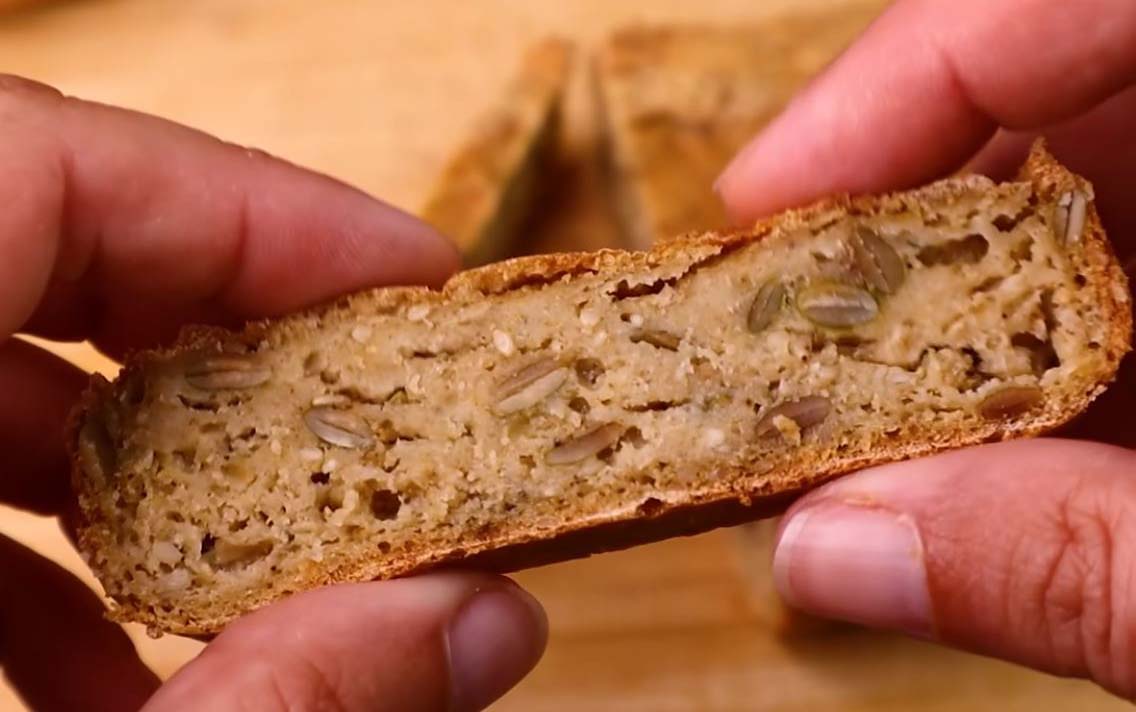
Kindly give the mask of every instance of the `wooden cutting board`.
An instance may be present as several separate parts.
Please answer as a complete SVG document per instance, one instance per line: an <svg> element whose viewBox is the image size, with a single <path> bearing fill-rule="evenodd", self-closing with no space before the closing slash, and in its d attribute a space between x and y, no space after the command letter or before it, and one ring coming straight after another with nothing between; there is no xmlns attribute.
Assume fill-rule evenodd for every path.
<svg viewBox="0 0 1136 712"><path fill-rule="evenodd" d="M525 44L551 31L591 44L614 26L642 20L735 23L791 8L824 7L829 1L690 0L418 0L414 2L323 0L77 0L0 15L0 68L52 84L68 93L164 116L334 175L413 211L470 121L502 85ZM1103 710L1123 707L1087 683L1053 679L1014 667L896 637L839 628L806 628L788 639L776 633L780 614L769 588L763 549L746 544L737 529L722 531L522 573L517 578L547 604L551 622L550 649L537 671L494 709L535 711L605 710L666 712L672 710ZM616 243L617 234L595 165L593 131L586 79L581 75L572 90L561 192L534 230L527 251L594 248ZM93 581L50 521L0 508L0 529ZM169 637L154 642L130 627L144 658L166 676L201 649L198 643ZM112 373L115 366L82 345L52 347L88 368ZM0 687L0 711L22 709L11 691Z"/></svg>

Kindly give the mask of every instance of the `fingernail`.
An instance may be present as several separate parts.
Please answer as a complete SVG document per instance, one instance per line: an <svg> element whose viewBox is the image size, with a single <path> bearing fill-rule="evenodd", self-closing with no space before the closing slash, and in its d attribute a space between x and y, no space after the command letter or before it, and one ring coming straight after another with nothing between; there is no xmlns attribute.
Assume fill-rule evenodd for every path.
<svg viewBox="0 0 1136 712"><path fill-rule="evenodd" d="M513 686L536 665L543 652L547 637L547 621L542 608L531 596L518 587L501 586L478 592L460 608L449 626L446 637L451 679L451 710L458 712L481 710Z"/></svg>
<svg viewBox="0 0 1136 712"><path fill-rule="evenodd" d="M898 630L923 637L931 636L933 625L922 543L919 533L910 517L882 509L835 502L823 502L792 515L784 527L774 554L774 580L780 594L791 605L816 615L879 628Z"/></svg>

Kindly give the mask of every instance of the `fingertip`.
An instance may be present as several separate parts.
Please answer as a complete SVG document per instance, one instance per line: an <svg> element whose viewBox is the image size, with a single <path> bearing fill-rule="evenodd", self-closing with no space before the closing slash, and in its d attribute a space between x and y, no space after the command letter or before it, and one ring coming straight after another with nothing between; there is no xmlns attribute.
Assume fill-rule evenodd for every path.
<svg viewBox="0 0 1136 712"><path fill-rule="evenodd" d="M771 155L765 147L768 135L778 130L776 122L749 142L731 161L718 177L713 185L714 191L718 196L730 221L736 225L749 223L781 206L782 201L778 195L778 184L769 173L777 166L778 157Z"/></svg>
<svg viewBox="0 0 1136 712"><path fill-rule="evenodd" d="M413 215L376 200L384 212L389 216L385 219L394 225L398 235L408 253L408 259L419 272L418 278L410 283L419 283L438 288L455 273L463 267L461 252L452 240L427 222Z"/></svg>
<svg viewBox="0 0 1136 712"><path fill-rule="evenodd" d="M470 598L457 613L447 629L446 642L452 686L452 710L480 710L498 698L514 685L537 664L547 643L547 617L542 607L530 594L515 586L496 586L479 592Z"/></svg>
<svg viewBox="0 0 1136 712"><path fill-rule="evenodd" d="M497 698L534 667L547 641L547 620L537 601L503 576L475 572L447 571L394 580L332 586L298 594L235 621L151 700L152 710L212 709L236 699L266 699L263 710L325 708L392 710L421 709L478 710Z"/></svg>

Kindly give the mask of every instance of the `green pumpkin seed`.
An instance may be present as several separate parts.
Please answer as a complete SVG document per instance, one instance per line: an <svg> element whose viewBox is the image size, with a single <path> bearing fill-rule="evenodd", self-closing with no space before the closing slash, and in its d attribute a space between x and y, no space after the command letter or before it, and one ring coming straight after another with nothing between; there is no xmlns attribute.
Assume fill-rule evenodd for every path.
<svg viewBox="0 0 1136 712"><path fill-rule="evenodd" d="M895 249L885 240L868 228L860 226L849 240L849 244L855 264L868 286L882 294L895 294L905 281L906 273L906 265Z"/></svg>
<svg viewBox="0 0 1136 712"><path fill-rule="evenodd" d="M784 304L786 292L784 285L778 280L770 280L759 289L754 298L747 315L747 328L752 333L759 333L768 327L776 317Z"/></svg>

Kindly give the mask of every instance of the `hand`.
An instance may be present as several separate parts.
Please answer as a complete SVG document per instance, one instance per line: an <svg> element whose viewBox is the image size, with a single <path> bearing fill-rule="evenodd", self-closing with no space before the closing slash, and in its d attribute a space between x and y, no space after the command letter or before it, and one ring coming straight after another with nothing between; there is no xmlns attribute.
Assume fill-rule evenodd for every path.
<svg viewBox="0 0 1136 712"><path fill-rule="evenodd" d="M299 309L354 289L382 284L442 281L458 265L453 247L429 228L347 186L158 119L68 99L41 85L0 74L0 421L0 501L42 513L60 515L69 508L68 466L62 447L63 421L87 379L81 371L24 341L7 338L16 331L69 339L88 338L111 355L168 340L185 321L229 323ZM103 604L65 570L0 536L0 662L10 683L37 710L174 710L474 710L494 700L534 665L545 644L545 619L536 601L502 577L453 573L389 582L338 586L295 596L234 623L164 686L141 662L123 631L103 618Z"/></svg>
<svg viewBox="0 0 1136 712"><path fill-rule="evenodd" d="M835 482L801 499L782 521L774 564L777 587L790 604L817 614L911 633L1059 674L1089 677L1120 696L1136 698L1136 451L1102 444L1067 440L1035 440L979 447L923 460L880 467ZM1094 181L1102 218L1122 258L1131 257L1136 242L1136 131L1136 3L1126 0L959 2L900 0L744 151L719 179L718 190L735 217L742 221L832 192L868 192L912 185L969 165L998 175L1021 160L1032 135L1045 134L1059 158ZM1133 370L1126 367L1120 382L1071 433L1103 442L1132 446L1136 440Z"/></svg>

